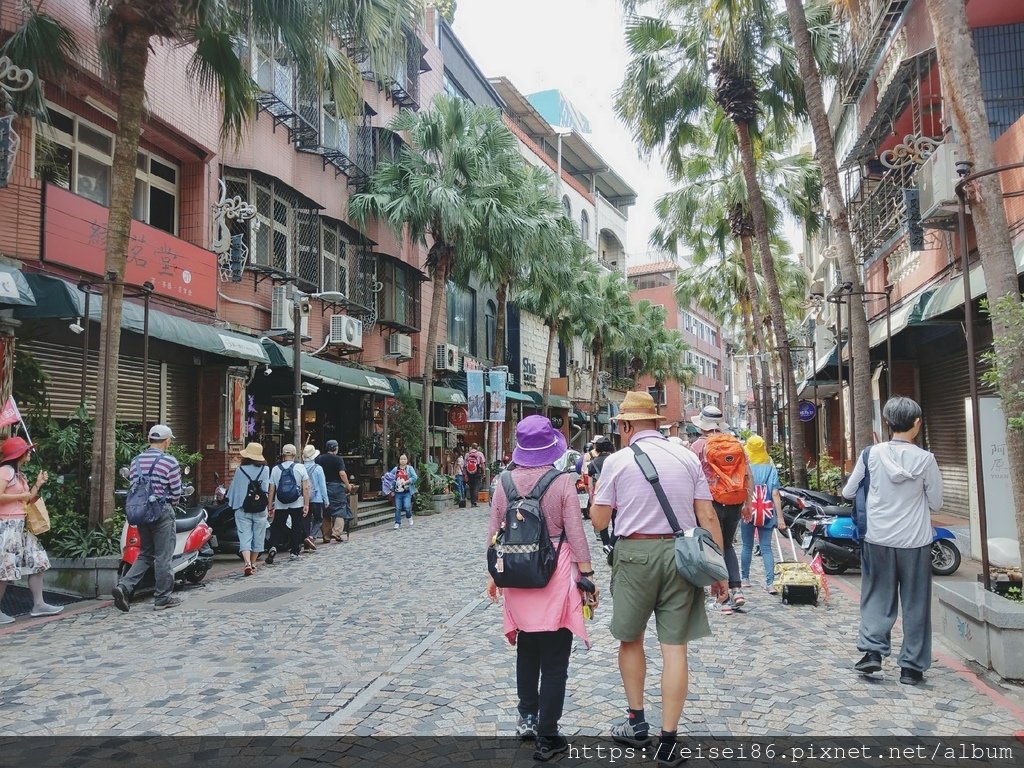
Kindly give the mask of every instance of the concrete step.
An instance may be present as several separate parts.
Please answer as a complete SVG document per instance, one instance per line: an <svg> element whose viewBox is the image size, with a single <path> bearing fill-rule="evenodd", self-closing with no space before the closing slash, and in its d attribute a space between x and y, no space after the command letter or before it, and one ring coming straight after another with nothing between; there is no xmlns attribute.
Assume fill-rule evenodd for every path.
<svg viewBox="0 0 1024 768"><path fill-rule="evenodd" d="M360 501L358 509L358 528L362 529L386 523L393 523L394 517L394 510L393 503L385 499L377 501Z"/></svg>

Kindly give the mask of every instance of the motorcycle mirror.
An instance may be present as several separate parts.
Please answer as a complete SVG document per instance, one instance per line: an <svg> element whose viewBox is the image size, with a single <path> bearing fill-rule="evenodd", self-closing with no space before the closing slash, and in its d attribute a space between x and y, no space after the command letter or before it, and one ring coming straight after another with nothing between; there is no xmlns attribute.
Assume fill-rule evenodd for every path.
<svg viewBox="0 0 1024 768"><path fill-rule="evenodd" d="M119 471L120 476L124 479L128 479L129 477L129 469L126 467L122 467Z"/></svg>
<svg viewBox="0 0 1024 768"><path fill-rule="evenodd" d="M191 496L194 492L194 487L190 485L187 485L182 488L182 498L187 498Z"/></svg>
<svg viewBox="0 0 1024 768"><path fill-rule="evenodd" d="M213 474L213 478L215 483L219 483L220 478L219 473L215 471Z"/></svg>

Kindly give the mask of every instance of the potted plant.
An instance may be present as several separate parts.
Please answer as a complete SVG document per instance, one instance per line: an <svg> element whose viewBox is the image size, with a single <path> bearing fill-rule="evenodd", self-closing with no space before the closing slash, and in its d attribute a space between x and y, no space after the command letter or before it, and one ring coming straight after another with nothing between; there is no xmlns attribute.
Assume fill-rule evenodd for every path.
<svg viewBox="0 0 1024 768"><path fill-rule="evenodd" d="M962 582L935 582L934 587L939 607L939 627L944 637L965 656L974 659L1006 679L1024 679L1024 656L1019 652L1024 645L1024 604L1021 600L1020 581L1001 581L993 581L994 591L987 591L982 583ZM999 590L1001 584L1008 585Z"/></svg>
<svg viewBox="0 0 1024 768"><path fill-rule="evenodd" d="M432 471L420 481L428 488L434 513L443 511L451 507L455 496L451 490L454 485L454 478L450 475Z"/></svg>

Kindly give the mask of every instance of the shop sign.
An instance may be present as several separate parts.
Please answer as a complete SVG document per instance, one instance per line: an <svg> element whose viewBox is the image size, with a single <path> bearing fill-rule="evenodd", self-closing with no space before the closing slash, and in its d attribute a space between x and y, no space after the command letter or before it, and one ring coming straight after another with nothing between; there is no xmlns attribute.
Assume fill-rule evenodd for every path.
<svg viewBox="0 0 1024 768"><path fill-rule="evenodd" d="M522 362L521 383L523 387L537 387L537 367L534 362L527 358L523 358Z"/></svg>
<svg viewBox="0 0 1024 768"><path fill-rule="evenodd" d="M801 400L798 405L799 407L799 417L802 422L810 422L815 418L816 412L816 407L813 402L805 400Z"/></svg>
<svg viewBox="0 0 1024 768"><path fill-rule="evenodd" d="M551 425L556 429L561 429L564 423L563 417L557 415L550 417Z"/></svg>
<svg viewBox="0 0 1024 768"><path fill-rule="evenodd" d="M469 356L463 356L463 371L483 371L486 367L478 360Z"/></svg>
<svg viewBox="0 0 1024 768"><path fill-rule="evenodd" d="M210 251L200 248L163 231L132 220L130 230L124 283L141 286L148 281L154 285L156 294L212 310L216 309L217 269L216 256ZM43 260L64 265L88 274L100 275L104 273L105 249L109 209L54 185L46 185L45 197Z"/></svg>
<svg viewBox="0 0 1024 768"><path fill-rule="evenodd" d="M462 405L458 405L449 409L448 416L448 420L451 425L457 428L465 427L468 422L468 409Z"/></svg>

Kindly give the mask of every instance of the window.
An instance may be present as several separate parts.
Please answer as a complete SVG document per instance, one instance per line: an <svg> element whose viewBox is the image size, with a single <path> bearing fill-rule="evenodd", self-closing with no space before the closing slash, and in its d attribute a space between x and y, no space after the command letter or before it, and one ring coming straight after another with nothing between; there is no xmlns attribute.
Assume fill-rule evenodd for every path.
<svg viewBox="0 0 1024 768"><path fill-rule="evenodd" d="M496 328L497 312L495 302L488 300L485 309L485 325L486 343L485 356L499 364L504 361L499 361L495 360L496 346Z"/></svg>
<svg viewBox="0 0 1024 768"><path fill-rule="evenodd" d="M468 100L468 97L461 87L452 79L446 70L443 80L445 93L452 97L464 100Z"/></svg>
<svg viewBox="0 0 1024 768"><path fill-rule="evenodd" d="M585 241L589 242L590 238L590 224L589 217L586 211L582 211L580 224L581 238Z"/></svg>
<svg viewBox="0 0 1024 768"><path fill-rule="evenodd" d="M419 331L420 323L420 296L421 284L416 271L400 261L389 258L378 257L377 279L383 285L378 295L378 321L382 324L411 333Z"/></svg>
<svg viewBox="0 0 1024 768"><path fill-rule="evenodd" d="M340 230L339 226L324 219L321 224L322 250L323 263L321 291L337 291L348 296L348 276L349 272L346 248L347 244Z"/></svg>
<svg viewBox="0 0 1024 768"><path fill-rule="evenodd" d="M457 346L463 351L471 355L477 355L475 330L476 328L476 296L475 291L457 286L453 282L448 282L446 287L448 330L448 342ZM492 349L488 348L487 355L491 354Z"/></svg>
<svg viewBox="0 0 1024 768"><path fill-rule="evenodd" d="M35 176L103 205L108 207L110 202L114 139L113 135L72 114L48 104L49 125L36 124L35 137ZM172 234L177 234L179 182L179 168L174 163L141 150L137 158L133 216L137 220Z"/></svg>
<svg viewBox="0 0 1024 768"><path fill-rule="evenodd" d="M566 216L571 219L572 215L571 208L571 204L568 196L563 194L562 201L562 206Z"/></svg>

